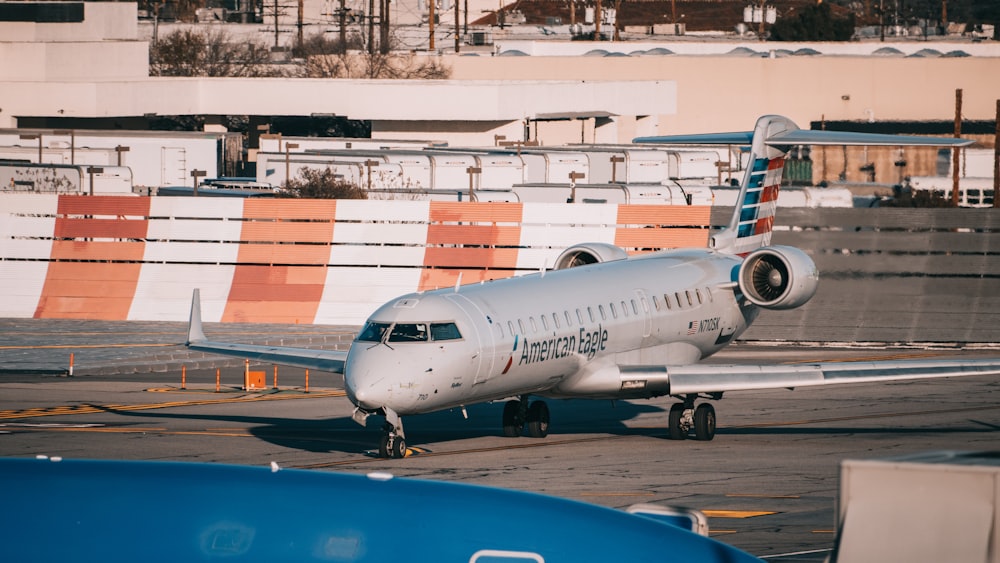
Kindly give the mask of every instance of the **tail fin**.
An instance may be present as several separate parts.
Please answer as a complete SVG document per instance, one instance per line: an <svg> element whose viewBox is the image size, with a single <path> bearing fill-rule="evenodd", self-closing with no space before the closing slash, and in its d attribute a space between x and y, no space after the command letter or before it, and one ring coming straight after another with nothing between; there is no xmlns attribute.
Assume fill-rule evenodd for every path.
<svg viewBox="0 0 1000 563"><path fill-rule="evenodd" d="M798 130L797 126L786 118L778 116L764 116L759 119L753 131L749 164L741 184L741 188L733 214L727 227L712 238L712 246L718 251L735 254L744 254L770 244L786 153L791 146L776 147L767 144L768 139L778 134Z"/></svg>
<svg viewBox="0 0 1000 563"><path fill-rule="evenodd" d="M191 307L187 339L187 345L193 343L206 340L202 325L201 314L200 293L200 289L197 288L193 290Z"/></svg>
<svg viewBox="0 0 1000 563"><path fill-rule="evenodd" d="M633 139L634 143L713 145L721 144L738 145L751 144L750 162L743 180L735 209L727 227L712 237L711 247L721 252L744 255L756 249L770 244L785 156L792 147L799 145L931 146L966 146L974 142L964 139L857 133L850 132L802 130L787 118L775 115L759 117L753 132L646 137Z"/></svg>
<svg viewBox="0 0 1000 563"><path fill-rule="evenodd" d="M784 163L784 158L791 145L775 146L767 143L770 138L800 130L792 121L782 116L768 115L759 118L752 132L639 138L632 141L639 143L650 142L672 144L715 144L750 145L751 150L748 168L742 181L737 203L727 228L712 236L711 246L719 251L734 254L745 254L770 243Z"/></svg>

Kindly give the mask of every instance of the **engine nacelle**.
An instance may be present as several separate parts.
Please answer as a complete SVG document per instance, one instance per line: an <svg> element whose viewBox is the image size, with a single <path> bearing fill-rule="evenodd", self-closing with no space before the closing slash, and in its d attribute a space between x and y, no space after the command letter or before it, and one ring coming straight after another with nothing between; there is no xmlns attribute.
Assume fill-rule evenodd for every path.
<svg viewBox="0 0 1000 563"><path fill-rule="evenodd" d="M763 308L772 309L789 309L801 306L810 300L815 293L818 285L819 275L814 262L808 255L798 248L786 246L769 246L751 252L742 263L738 276L739 289L750 302Z"/></svg>
<svg viewBox="0 0 1000 563"><path fill-rule="evenodd" d="M554 269L559 270L580 266L626 259L629 255L621 248L609 243L581 243L568 248L561 253L555 262Z"/></svg>

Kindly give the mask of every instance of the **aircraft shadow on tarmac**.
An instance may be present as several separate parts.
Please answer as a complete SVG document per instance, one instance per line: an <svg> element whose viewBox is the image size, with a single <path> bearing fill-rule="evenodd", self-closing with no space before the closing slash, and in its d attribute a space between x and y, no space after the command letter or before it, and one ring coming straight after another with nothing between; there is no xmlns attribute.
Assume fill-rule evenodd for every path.
<svg viewBox="0 0 1000 563"><path fill-rule="evenodd" d="M282 447L315 453L339 452L364 454L372 451L377 445L382 421L382 417L372 417L364 429L348 417L316 419L261 417L249 415L183 414L160 411L124 411L105 409L123 416L163 419L197 420L250 425L247 432L261 440ZM624 436L643 436L666 440L666 411L658 405L620 401L611 406L610 402L579 400L548 401L552 417L549 437L542 439L521 438L541 441L588 434L606 434ZM500 422L503 404L498 403L467 406L468 420L457 409L408 417L404 420L410 446L451 443L466 440L501 436ZM715 440L744 436L771 436L906 435L986 433L1000 432L1000 425L968 418L963 425L945 428L909 426L905 424L876 426L834 426L818 422L811 425L785 425L719 428ZM650 423L637 427L628 426L626 422L651 413Z"/></svg>
<svg viewBox="0 0 1000 563"><path fill-rule="evenodd" d="M377 447L383 418L374 415L363 429L349 417L336 417L324 419L281 418L246 415L172 413L165 411L132 411L101 407L104 411L123 416L152 419L196 420L249 425L247 431L255 437L278 446L316 453L338 452L347 453L366 453ZM667 414L657 405L620 401L616 403L580 400L548 401L552 418L549 437L540 440L585 434L637 435L657 436L664 433L665 429L652 427L632 428L625 423L643 414L654 413L665 420ZM425 444L437 444L486 437L500 437L503 402L467 406L468 419L457 409L406 417L404 421L408 440L412 446L421 447Z"/></svg>

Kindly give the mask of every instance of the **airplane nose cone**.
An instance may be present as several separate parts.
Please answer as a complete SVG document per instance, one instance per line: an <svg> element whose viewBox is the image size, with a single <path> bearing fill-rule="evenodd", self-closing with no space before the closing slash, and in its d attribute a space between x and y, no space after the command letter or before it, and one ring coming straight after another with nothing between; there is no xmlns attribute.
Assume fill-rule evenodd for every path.
<svg viewBox="0 0 1000 563"><path fill-rule="evenodd" d="M355 405L364 409L376 409L382 407L380 394L374 390L373 372L370 368L370 363L363 358L359 358L360 355L351 355L345 368L345 375L344 379L346 395Z"/></svg>

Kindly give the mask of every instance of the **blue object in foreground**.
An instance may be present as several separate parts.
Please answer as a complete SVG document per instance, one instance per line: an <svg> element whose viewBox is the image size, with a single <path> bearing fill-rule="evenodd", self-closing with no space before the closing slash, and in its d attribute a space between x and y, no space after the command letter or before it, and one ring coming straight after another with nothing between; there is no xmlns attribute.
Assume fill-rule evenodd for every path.
<svg viewBox="0 0 1000 563"><path fill-rule="evenodd" d="M657 521L607 508L537 494L470 485L406 479L378 473L362 475L213 464L0 458L0 477L6 485L0 522L4 540L0 545L0 561L254 561L491 562L602 562L623 561L746 562L759 560L725 544Z"/></svg>

